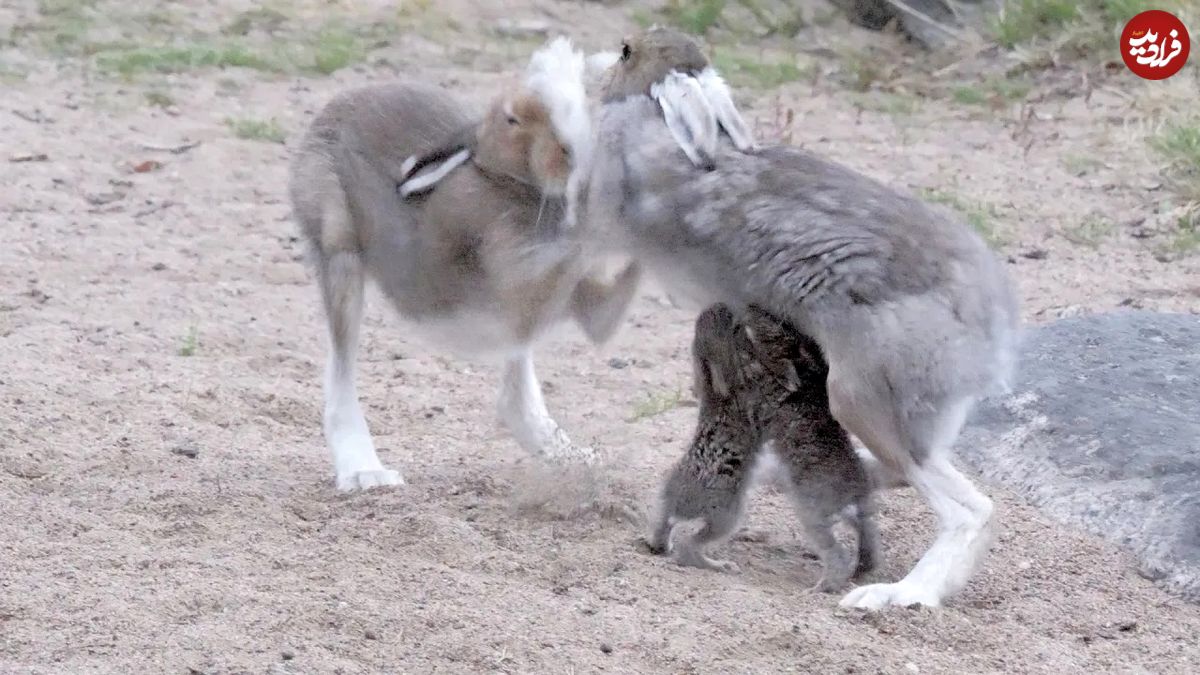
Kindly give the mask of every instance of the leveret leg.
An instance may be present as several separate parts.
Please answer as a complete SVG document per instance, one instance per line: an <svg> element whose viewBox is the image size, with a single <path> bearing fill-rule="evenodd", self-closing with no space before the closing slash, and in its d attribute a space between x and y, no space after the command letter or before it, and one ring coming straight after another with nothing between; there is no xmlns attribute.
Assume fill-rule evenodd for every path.
<svg viewBox="0 0 1200 675"><path fill-rule="evenodd" d="M830 593L842 590L852 575L851 562L845 549L834 537L832 529L832 518L825 514L813 512L802 500L797 500L801 519L809 545L815 549L822 566L822 575L813 589L823 592Z"/></svg>
<svg viewBox="0 0 1200 675"><path fill-rule="evenodd" d="M547 410L535 371L531 353L526 350L506 361L503 372L498 407L499 416L508 429L513 433L520 446L532 455L549 461L591 464L596 461L596 453L592 448L575 446Z"/></svg>
<svg viewBox="0 0 1200 675"><path fill-rule="evenodd" d="M854 514L852 522L857 534L858 559L853 575L857 576L869 573L877 568L881 561L881 547L880 536L877 523L875 519L876 509L873 498L869 496L858 502L854 509Z"/></svg>
<svg viewBox="0 0 1200 675"><path fill-rule="evenodd" d="M739 510L735 504L730 504L730 508L713 511L706 519L704 527L694 535L682 537L675 547L675 561L680 565L731 573L737 573L739 569L735 562L710 558L706 553L707 548L727 540L736 528L739 520Z"/></svg>
<svg viewBox="0 0 1200 675"><path fill-rule="evenodd" d="M319 262L319 277L330 337L329 353L324 382L324 433L333 458L337 488L345 491L404 484L400 472L383 467L379 459L357 396L355 381L355 364L363 305L364 273L359 257L350 252L337 252Z"/></svg>
<svg viewBox="0 0 1200 675"><path fill-rule="evenodd" d="M670 544L670 536L673 529L673 516L675 512L675 505L673 500L665 494L661 499L656 512L652 517L651 525L645 539L646 547L654 554L661 555L669 552Z"/></svg>

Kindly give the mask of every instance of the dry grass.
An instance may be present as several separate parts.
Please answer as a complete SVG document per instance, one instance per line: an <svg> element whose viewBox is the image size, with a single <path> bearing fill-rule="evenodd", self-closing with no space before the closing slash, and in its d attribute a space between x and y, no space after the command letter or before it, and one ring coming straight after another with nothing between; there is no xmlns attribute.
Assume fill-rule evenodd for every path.
<svg viewBox="0 0 1200 675"><path fill-rule="evenodd" d="M947 206L958 212L974 230L978 233L994 248L998 248L1008 243L1008 238L997 222L999 214L997 209L994 205L960 196L952 192L944 190L923 190L920 196L926 201Z"/></svg>
<svg viewBox="0 0 1200 675"><path fill-rule="evenodd" d="M325 12L326 23L314 26L301 21L278 9L257 9L239 13L222 26L211 29L192 27L171 8L146 9L98 0L40 0L37 17L13 27L10 40L23 50L76 60L93 67L100 74L127 78L146 73L177 73L206 68L245 68L274 73L325 75L362 61L370 50L395 29L376 23L365 23L348 14L344 17Z"/></svg>

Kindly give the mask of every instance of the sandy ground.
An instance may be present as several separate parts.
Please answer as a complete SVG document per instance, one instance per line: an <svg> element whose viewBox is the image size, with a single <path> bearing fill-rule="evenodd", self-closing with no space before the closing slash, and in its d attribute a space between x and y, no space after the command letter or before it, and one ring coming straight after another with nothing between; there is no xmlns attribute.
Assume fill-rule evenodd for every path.
<svg viewBox="0 0 1200 675"><path fill-rule="evenodd" d="M413 32L398 35L379 59L323 77L203 69L154 80L177 100L167 110L145 104L146 82L102 77L71 62L25 55L29 73L4 83L0 104L0 659L3 673L746 672L877 673L1185 673L1200 663L1200 608L1175 600L1136 575L1132 558L1089 536L1056 525L996 486L986 486L1000 507L997 546L967 589L943 610L898 609L874 616L836 610L836 597L810 591L818 570L784 501L767 488L755 500L749 521L767 541L737 541L725 553L743 568L739 576L684 570L638 548L639 529L613 508L574 514L493 420L497 368L448 358L406 336L405 328L372 296L361 358L360 390L384 460L405 472L407 487L352 495L336 494L320 430L321 321L284 196L287 150L311 115L335 90L404 72L484 93L494 71L519 65L519 54L485 46L467 66L455 51ZM1018 111L990 114L936 100L903 117L856 109L849 94L831 85L795 84L746 100L755 117L770 120L780 104L796 110L793 140L902 187L954 189L994 206L1029 321L1129 305L1200 313L1200 266L1194 258L1162 263L1138 232L1165 189L1138 135L1120 124L1131 102L1119 83L1083 97L1047 95L1030 117ZM644 504L689 437L695 410L687 405L633 420L646 398L689 388L691 313L669 308L649 287L613 344L596 351L569 328L541 348L538 363L552 410L577 441L601 448L612 460L594 488L601 505ZM568 10L583 12L579 36L596 47L632 28L627 7L562 2L450 3L477 12L465 29L498 16L562 20ZM920 501L904 490L887 496L881 517L886 559L878 579L898 579L930 543L931 521ZM223 119L237 115L276 116L288 134L287 145L234 138ZM1093 248L1062 235L1089 213L1105 214L1117 228ZM228 18L247 5L221 0L183 14L198 25ZM29 18L35 3L2 2L0 22ZM132 173L129 165L152 159L163 163L156 171ZM147 147L200 143L178 155Z"/></svg>

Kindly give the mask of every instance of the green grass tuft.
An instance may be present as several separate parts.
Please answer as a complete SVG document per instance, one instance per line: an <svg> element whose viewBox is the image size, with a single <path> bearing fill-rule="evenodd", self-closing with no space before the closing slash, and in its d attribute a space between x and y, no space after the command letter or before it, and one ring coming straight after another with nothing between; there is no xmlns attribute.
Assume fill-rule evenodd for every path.
<svg viewBox="0 0 1200 675"><path fill-rule="evenodd" d="M1064 238L1073 243L1095 249L1115 231L1115 224L1111 221L1099 216L1091 215L1078 224L1063 231Z"/></svg>
<svg viewBox="0 0 1200 675"><path fill-rule="evenodd" d="M952 97L955 102L967 105L981 105L986 103L988 99L987 94L981 89L977 87L969 85L964 85L953 88Z"/></svg>
<svg viewBox="0 0 1200 675"><path fill-rule="evenodd" d="M663 10L663 13L670 22L684 31L698 35L704 35L717 23L727 4L726 0L671 0Z"/></svg>
<svg viewBox="0 0 1200 675"><path fill-rule="evenodd" d="M1003 46L1009 48L1042 42L1058 42L1071 48L1077 55L1086 57L1099 51L1113 49L1118 32L1133 16L1150 9L1175 10L1183 6L1181 0L1007 0L991 26L994 39Z"/></svg>
<svg viewBox="0 0 1200 675"><path fill-rule="evenodd" d="M1167 233L1166 239L1155 247L1154 252L1157 259L1162 262L1168 262L1189 256L1200 250L1200 203L1183 208L1181 214L1177 218L1173 229Z"/></svg>
<svg viewBox="0 0 1200 675"><path fill-rule="evenodd" d="M1066 25L1079 17L1079 0L1009 0L995 20L993 28L997 42L1009 48L1038 39L1043 39L1055 34L1061 34Z"/></svg>
<svg viewBox="0 0 1200 675"><path fill-rule="evenodd" d="M151 90L144 93L146 101L150 106L162 108L166 108L175 105L175 100L168 93L158 90Z"/></svg>
<svg viewBox="0 0 1200 675"><path fill-rule="evenodd" d="M915 96L893 92L873 91L866 92L851 92L850 100L856 108L863 110L901 116L914 114L921 109L921 101Z"/></svg>
<svg viewBox="0 0 1200 675"><path fill-rule="evenodd" d="M1166 127L1163 132L1151 140L1152 147L1160 153L1168 163L1163 172L1171 182L1173 187L1185 200L1200 202L1200 118L1192 121L1175 123Z"/></svg>
<svg viewBox="0 0 1200 675"><path fill-rule="evenodd" d="M363 60L366 55L366 50L357 36L350 32L339 28L328 28L319 32L310 48L311 54L311 62L307 64L301 64L303 68L327 75L353 64Z"/></svg>
<svg viewBox="0 0 1200 675"><path fill-rule="evenodd" d="M360 34L342 28L328 27L306 38L277 41L263 45L255 45L246 41L228 40L222 42L110 48L97 53L96 64L101 71L129 77L141 73L176 73L205 68L222 68L237 67L275 73L311 73L327 75L365 59L368 50Z"/></svg>
<svg viewBox="0 0 1200 675"><path fill-rule="evenodd" d="M37 3L38 9L38 18L33 21L16 25L11 30L11 39L15 43L27 42L40 49L57 56L71 56L85 52L89 34L93 26L96 15L94 11L95 0L41 0Z"/></svg>
<svg viewBox="0 0 1200 675"><path fill-rule="evenodd" d="M1091 173L1104 166L1103 162L1095 158L1076 154L1069 154L1064 156L1063 161L1063 165L1066 170L1073 175L1080 176Z"/></svg>
<svg viewBox="0 0 1200 675"><path fill-rule="evenodd" d="M921 194L922 198L928 202L946 205L959 213L973 229L985 239L992 247L997 248L1007 243L1007 238L998 226L995 221L999 214L994 206L989 204L967 200L948 192L939 190L924 190Z"/></svg>
<svg viewBox="0 0 1200 675"><path fill-rule="evenodd" d="M640 28L646 29L652 26L656 21L656 17L647 10L638 8L632 11L630 15L631 21Z"/></svg>
<svg viewBox="0 0 1200 675"><path fill-rule="evenodd" d="M286 133L275 119L263 120L244 118L237 119L227 119L226 122L236 137L241 139L283 144L286 139Z"/></svg>
<svg viewBox="0 0 1200 675"><path fill-rule="evenodd" d="M284 70L279 62L245 47L237 45L215 45L195 44L178 46L142 47L105 51L98 54L96 60L97 67L102 71L127 76L145 72L156 73L178 73L204 67L239 67L276 72Z"/></svg>
<svg viewBox="0 0 1200 675"><path fill-rule="evenodd" d="M954 87L951 91L951 98L957 103L964 105L1002 107L1014 101L1024 99L1029 93L1031 86L1029 82L1024 79L992 77L979 84L965 84Z"/></svg>
<svg viewBox="0 0 1200 675"><path fill-rule="evenodd" d="M196 326L192 325L183 340L183 343L178 352L180 356L187 357L193 356L197 353L199 346L198 330Z"/></svg>
<svg viewBox="0 0 1200 675"><path fill-rule="evenodd" d="M652 417L682 406L685 400L682 390L677 389L669 392L661 392L647 395L643 400L635 404L631 416L627 421L634 422Z"/></svg>
<svg viewBox="0 0 1200 675"><path fill-rule="evenodd" d="M756 59L719 48L713 55L713 64L730 83L733 87L748 87L762 89L769 89L798 80L811 74L811 70L802 69L793 61L768 61Z"/></svg>

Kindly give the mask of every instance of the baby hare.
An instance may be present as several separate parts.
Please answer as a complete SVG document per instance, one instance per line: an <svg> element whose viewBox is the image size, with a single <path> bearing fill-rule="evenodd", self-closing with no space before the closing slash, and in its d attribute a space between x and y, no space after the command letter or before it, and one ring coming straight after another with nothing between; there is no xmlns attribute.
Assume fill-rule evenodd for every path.
<svg viewBox="0 0 1200 675"><path fill-rule="evenodd" d="M695 534L673 544L677 563L725 571L736 570L734 563L707 558L705 549L730 537L740 521L755 466L773 452L784 469L784 482L797 507L810 545L816 549L824 570L816 588L827 593L841 589L852 576L870 571L878 562L878 535L874 522L870 486L847 435L830 414L824 384L827 368L816 343L760 308L751 305L739 321L727 305L717 303L702 312L696 323L693 347L696 389L700 400L699 424L687 454L676 464L662 488L660 510L647 541L652 551L661 553L671 548L670 536L677 520L703 519L705 525ZM838 517L848 510L859 539L857 561L852 560L831 532Z"/></svg>
<svg viewBox="0 0 1200 675"><path fill-rule="evenodd" d="M734 343L737 327L732 311L722 303L705 310L696 320L692 348L695 392L699 400L698 421L689 450L675 465L661 489L659 508L646 541L652 552L661 553L674 549L676 562L685 565L724 571L736 571L732 562L709 559L704 549L728 538L738 525L753 472L749 470L758 458L761 436L742 407L740 370ZM703 528L693 536L672 545L671 534L677 520L704 519Z"/></svg>
<svg viewBox="0 0 1200 675"><path fill-rule="evenodd" d="M737 336L746 394L759 406L747 408L757 418L785 471L789 492L797 506L811 544L818 549L825 571L820 590L833 593L852 576L868 573L877 567L879 560L879 534L874 520L875 506L869 477L847 434L831 415L826 388L828 366L818 345L791 325L752 303L747 309ZM848 512L857 535L857 564L847 561L841 546L832 537L831 528L837 516Z"/></svg>

